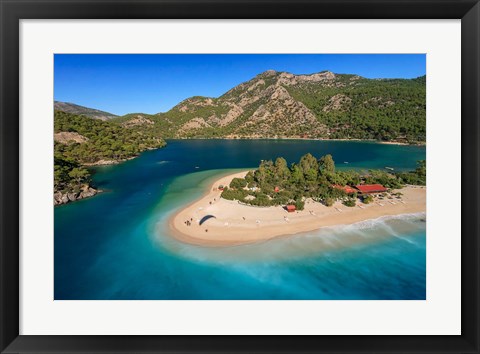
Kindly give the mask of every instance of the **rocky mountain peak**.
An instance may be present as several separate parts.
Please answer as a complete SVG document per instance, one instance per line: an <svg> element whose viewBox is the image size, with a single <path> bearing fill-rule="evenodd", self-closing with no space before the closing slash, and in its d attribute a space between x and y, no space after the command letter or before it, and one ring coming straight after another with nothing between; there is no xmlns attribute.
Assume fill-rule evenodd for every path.
<svg viewBox="0 0 480 354"><path fill-rule="evenodd" d="M324 71L322 72L309 75L301 75L297 77L305 81L313 81L315 82L328 80L332 80L336 78L336 76L333 72L329 71Z"/></svg>
<svg viewBox="0 0 480 354"><path fill-rule="evenodd" d="M277 75L277 71L273 70L268 70L264 72L259 75L259 76L268 77L274 76Z"/></svg>

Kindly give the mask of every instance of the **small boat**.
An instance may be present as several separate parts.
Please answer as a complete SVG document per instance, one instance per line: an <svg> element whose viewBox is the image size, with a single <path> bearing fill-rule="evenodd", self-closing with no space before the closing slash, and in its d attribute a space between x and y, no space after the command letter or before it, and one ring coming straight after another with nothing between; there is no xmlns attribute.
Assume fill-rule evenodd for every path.
<svg viewBox="0 0 480 354"><path fill-rule="evenodd" d="M349 164L349 162L345 161L344 160L344 164Z"/></svg>
<svg viewBox="0 0 480 354"><path fill-rule="evenodd" d="M195 166L195 169L199 169L199 166Z"/></svg>
<svg viewBox="0 0 480 354"><path fill-rule="evenodd" d="M390 167L385 167L385 169L392 170L393 172L394 168Z"/></svg>

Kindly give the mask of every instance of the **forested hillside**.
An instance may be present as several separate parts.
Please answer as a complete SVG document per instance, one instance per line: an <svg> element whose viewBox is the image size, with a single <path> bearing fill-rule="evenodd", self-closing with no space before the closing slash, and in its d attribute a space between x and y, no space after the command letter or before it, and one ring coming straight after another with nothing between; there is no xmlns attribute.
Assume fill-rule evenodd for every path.
<svg viewBox="0 0 480 354"><path fill-rule="evenodd" d="M387 141L398 140L412 142L425 142L426 124L426 101L425 82L424 78L409 80L371 80L346 76L338 77L337 82L345 84L331 87L323 87L310 83L292 86L287 89L293 98L302 102L328 127L330 138L340 138L373 139Z"/></svg>
<svg viewBox="0 0 480 354"><path fill-rule="evenodd" d="M298 75L270 70L258 75L254 78L233 88L218 98L196 96L185 100L167 112L153 115L139 114L129 115L114 119L126 124L137 116L143 116L153 123L149 129L167 138L312 138L335 139L370 139L408 143L424 143L426 134L426 76L413 79L367 79L356 75L336 74L327 71L309 75Z"/></svg>
<svg viewBox="0 0 480 354"><path fill-rule="evenodd" d="M135 156L144 150L164 147L165 141L147 130L124 127L119 124L67 113L55 110L54 125L55 132L54 139L54 155L55 159L54 163L55 175L54 185L56 194L55 201L59 204L89 196L97 192L89 186L90 180L90 173L84 166L88 165L116 163Z"/></svg>

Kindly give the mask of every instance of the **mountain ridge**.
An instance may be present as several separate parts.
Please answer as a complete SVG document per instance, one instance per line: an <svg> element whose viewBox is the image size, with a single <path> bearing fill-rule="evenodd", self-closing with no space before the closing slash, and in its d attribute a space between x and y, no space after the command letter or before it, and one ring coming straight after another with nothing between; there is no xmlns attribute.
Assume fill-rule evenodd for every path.
<svg viewBox="0 0 480 354"><path fill-rule="evenodd" d="M68 113L79 115L83 115L88 117L97 119L105 121L119 117L120 116L114 114L96 109L83 106L68 102L54 101L54 110L62 111Z"/></svg>
<svg viewBox="0 0 480 354"><path fill-rule="evenodd" d="M164 138L291 138L376 140L409 143L424 143L426 134L426 75L411 79L369 79L353 74L337 74L330 71L299 75L280 71L268 70L234 87L217 97L193 96L183 100L168 111L154 114L136 113L112 118L111 122L117 122L126 127L141 126Z"/></svg>
<svg viewBox="0 0 480 354"><path fill-rule="evenodd" d="M270 70L260 74L249 80L236 86L217 98L197 96L191 97L182 101L167 112L156 114L164 130L164 136L176 138L307 138L336 139L366 139L407 142L421 142L425 141L426 110L425 103L426 91L425 76L412 79L368 79L352 74L336 74L329 71L298 75Z"/></svg>

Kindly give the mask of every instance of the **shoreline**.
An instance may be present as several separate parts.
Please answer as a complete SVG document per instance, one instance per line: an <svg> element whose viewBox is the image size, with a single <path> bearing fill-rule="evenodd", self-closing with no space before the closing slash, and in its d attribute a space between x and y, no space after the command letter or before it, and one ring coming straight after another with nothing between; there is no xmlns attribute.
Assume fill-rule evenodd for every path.
<svg viewBox="0 0 480 354"><path fill-rule="evenodd" d="M243 171L218 178L201 197L179 210L169 218L168 226L173 237L182 242L202 246L232 246L266 241L278 237L287 237L291 235L317 230L321 228L353 224L383 217L422 213L426 212L426 188L421 186L407 186L400 190L403 194L401 200L395 198L383 200L378 200L369 204L364 204L358 201L355 207L347 207L337 201L332 207L327 207L322 204L309 199L305 202L305 210L292 213L287 213L281 206L259 207L241 204L237 201L231 201L220 198L221 192L217 188L219 184L227 185L234 177L243 177L249 171ZM186 225L186 221L190 221L190 225Z"/></svg>
<svg viewBox="0 0 480 354"><path fill-rule="evenodd" d="M166 141L171 140L289 140L312 141L332 141L355 142L366 142L382 144L388 145L411 146L426 146L426 142L408 143L404 142L390 141L382 141L374 139L358 139L354 138L350 139L340 139L318 138L313 138L291 137L245 137L236 138L228 137L217 137L213 138L203 137L190 138L180 137L174 137L170 138L165 138Z"/></svg>
<svg viewBox="0 0 480 354"><path fill-rule="evenodd" d="M106 160L102 159L92 163L84 163L80 165L83 165L85 167L91 167L104 166L108 166L120 164L124 162L132 160L138 157L141 154L127 158L119 160ZM147 151L149 150L144 150Z"/></svg>

